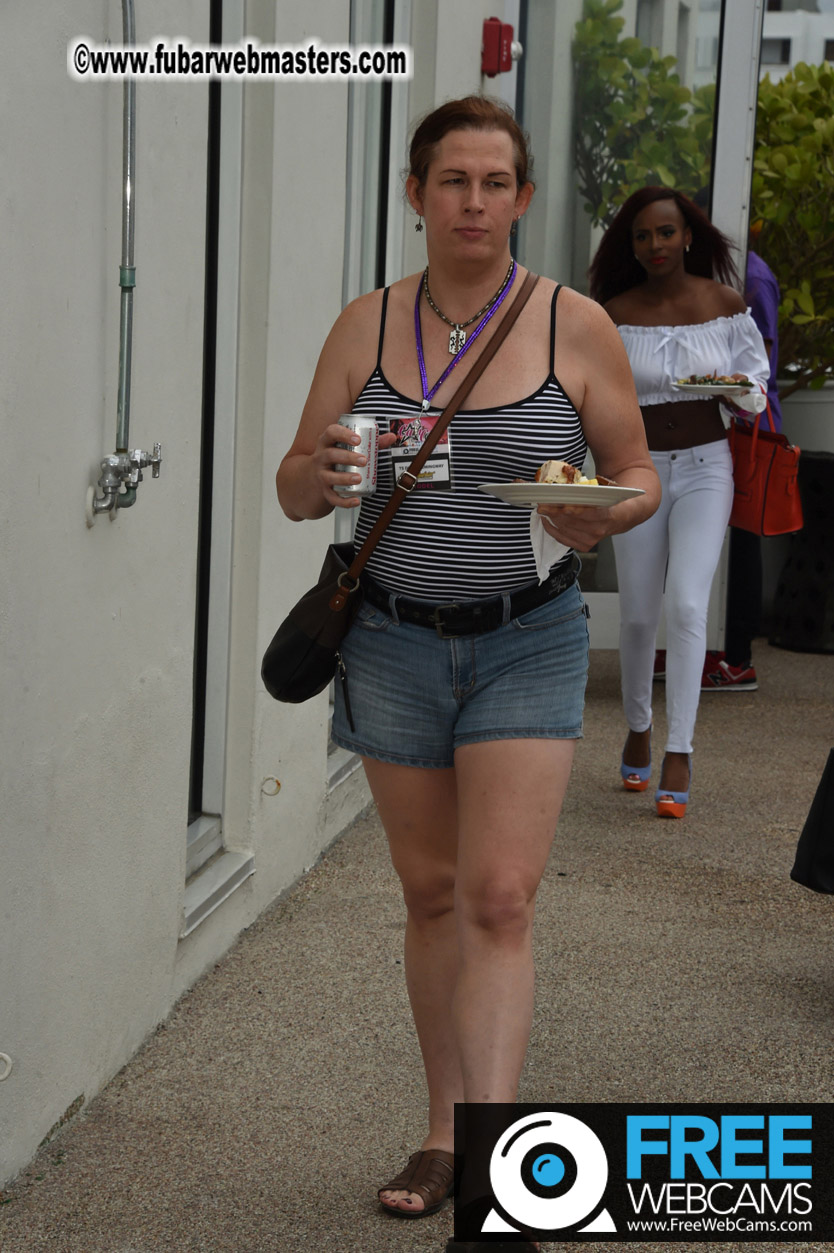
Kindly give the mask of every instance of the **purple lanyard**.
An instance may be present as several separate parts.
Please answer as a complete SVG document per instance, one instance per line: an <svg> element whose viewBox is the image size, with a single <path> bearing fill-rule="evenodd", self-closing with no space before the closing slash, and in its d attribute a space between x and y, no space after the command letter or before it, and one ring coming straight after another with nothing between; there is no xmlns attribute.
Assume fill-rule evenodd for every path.
<svg viewBox="0 0 834 1253"><path fill-rule="evenodd" d="M507 286L479 323L432 388L429 390L423 350L419 310L422 287L422 278L418 287L414 313L418 362L420 371L423 400L422 408L423 412L428 410L431 399L480 334L497 311L509 293L517 273L517 264L514 260L512 273Z"/></svg>

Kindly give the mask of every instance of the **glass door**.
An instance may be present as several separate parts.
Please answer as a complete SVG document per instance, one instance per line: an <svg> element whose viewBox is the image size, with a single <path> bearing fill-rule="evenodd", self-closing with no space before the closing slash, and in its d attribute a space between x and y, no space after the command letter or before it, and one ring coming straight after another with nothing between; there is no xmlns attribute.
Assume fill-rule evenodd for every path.
<svg viewBox="0 0 834 1253"><path fill-rule="evenodd" d="M602 234L621 204L640 186L658 184L704 196L717 225L736 241L745 241L750 185L762 0L676 0L559 0L523 0L521 12L521 40L525 50L517 108L535 153L536 194L521 230L517 255L529 267L587 294L587 270ZM583 557L582 585L589 607L592 646L616 648L619 624L616 571L610 539ZM715 579L709 626L709 647L721 646L726 560ZM744 252L738 257L740 273L744 273Z"/></svg>

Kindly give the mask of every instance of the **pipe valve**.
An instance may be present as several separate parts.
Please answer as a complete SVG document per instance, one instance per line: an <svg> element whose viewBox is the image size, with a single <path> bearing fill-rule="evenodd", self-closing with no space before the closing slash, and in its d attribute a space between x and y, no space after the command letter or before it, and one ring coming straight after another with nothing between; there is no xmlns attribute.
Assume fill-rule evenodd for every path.
<svg viewBox="0 0 834 1253"><path fill-rule="evenodd" d="M131 450L129 454L129 472L125 481L131 486L135 486L143 480L142 469L150 466L152 470L152 477L157 479L160 475L160 469L162 457L161 444L157 442L154 446L154 450L152 454L139 449Z"/></svg>
<svg viewBox="0 0 834 1253"><path fill-rule="evenodd" d="M152 453L139 449L109 455L101 461L101 474L97 483L102 495L96 495L94 489L89 489L93 494L88 504L88 511L93 517L98 514L132 506L136 499L136 489L143 479L142 470L150 465L153 478L159 478L162 458L162 444L156 442Z"/></svg>

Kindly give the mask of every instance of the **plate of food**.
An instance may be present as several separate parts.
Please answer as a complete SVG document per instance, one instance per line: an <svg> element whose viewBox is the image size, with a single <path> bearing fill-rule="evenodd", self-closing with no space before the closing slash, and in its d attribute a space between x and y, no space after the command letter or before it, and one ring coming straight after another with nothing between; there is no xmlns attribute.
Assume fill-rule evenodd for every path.
<svg viewBox="0 0 834 1253"><path fill-rule="evenodd" d="M686 378L676 379L673 385L677 391L692 393L709 393L725 396L736 396L745 395L756 389L756 385L753 381L746 378L740 379L722 375L709 374L704 376L691 375Z"/></svg>
<svg viewBox="0 0 834 1253"><path fill-rule="evenodd" d="M605 507L645 494L643 489L621 486L602 476L587 478L576 468L562 461L547 461L538 469L534 483L518 480L507 483L489 483L479 485L480 490L493 495L510 504L529 508L541 504Z"/></svg>

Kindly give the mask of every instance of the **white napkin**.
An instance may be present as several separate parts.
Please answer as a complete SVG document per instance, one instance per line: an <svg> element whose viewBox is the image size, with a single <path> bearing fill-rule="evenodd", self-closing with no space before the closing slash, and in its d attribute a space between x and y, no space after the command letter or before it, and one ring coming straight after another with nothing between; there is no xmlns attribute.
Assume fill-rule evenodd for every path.
<svg viewBox="0 0 834 1253"><path fill-rule="evenodd" d="M727 401L719 402L719 408L725 426L729 427L732 418L736 417L753 422L758 414L766 409L767 401L767 395L759 391L752 391L734 399L727 398Z"/></svg>
<svg viewBox="0 0 834 1253"><path fill-rule="evenodd" d="M531 512L530 533L531 543L536 563L537 572L540 584L544 582L549 575L552 566L558 561L569 551L568 547L552 537L544 528L544 518L534 508Z"/></svg>

